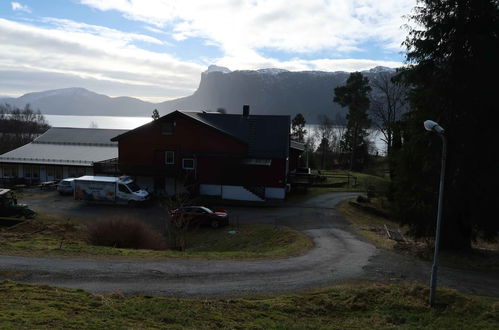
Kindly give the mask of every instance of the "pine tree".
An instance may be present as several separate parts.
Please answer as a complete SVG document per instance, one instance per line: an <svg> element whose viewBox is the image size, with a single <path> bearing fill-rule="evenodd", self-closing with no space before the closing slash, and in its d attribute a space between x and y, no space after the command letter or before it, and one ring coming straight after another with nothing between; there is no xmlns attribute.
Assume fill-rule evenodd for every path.
<svg viewBox="0 0 499 330"><path fill-rule="evenodd" d="M297 141L304 143L305 141L305 136L307 132L306 128L305 130L306 121L302 114L300 113L299 113L293 118L292 123L292 138Z"/></svg>
<svg viewBox="0 0 499 330"><path fill-rule="evenodd" d="M153 120L156 120L160 118L160 117L159 113L157 109L154 109L151 117L152 117Z"/></svg>
<svg viewBox="0 0 499 330"><path fill-rule="evenodd" d="M343 150L347 151L351 153L350 162L350 170L361 170L365 164L367 153L367 145L365 139L368 134L367 130L370 126L371 122L367 114L367 110L370 104L370 100L368 96L371 89L368 78L363 76L361 72L355 72L350 74L345 86L335 88L335 96L333 101L339 104L343 107L348 107L347 122L347 129L342 142Z"/></svg>
<svg viewBox="0 0 499 330"><path fill-rule="evenodd" d="M437 135L423 131L423 121L431 118L445 128L448 142L447 164L445 186L442 237L442 248L470 248L472 239L478 234L492 239L499 230L496 207L499 201L497 190L499 179L497 146L499 142L495 130L496 121L491 121L497 111L497 85L499 49L499 8L496 0L427 0L419 2L410 18L415 23L406 40L408 68L400 75L411 88L409 96L411 111L403 124L403 145L398 157L394 191L398 218L401 222L409 224L416 235L427 235L434 230L440 169L441 143Z"/></svg>

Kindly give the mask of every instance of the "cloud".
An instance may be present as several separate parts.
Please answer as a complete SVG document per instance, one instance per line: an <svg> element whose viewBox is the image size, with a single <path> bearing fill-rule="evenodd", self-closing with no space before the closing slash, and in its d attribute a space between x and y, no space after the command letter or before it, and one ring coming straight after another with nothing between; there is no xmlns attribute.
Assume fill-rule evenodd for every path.
<svg viewBox="0 0 499 330"><path fill-rule="evenodd" d="M348 2L336 1L335 14L342 23L331 23L332 18L324 16L318 3L312 0L296 5L285 7L282 1L257 1L249 2L220 0L209 4L176 3L165 1L151 1L155 6L141 8L134 0L110 1L87 0L86 3L100 10L121 10L128 18L146 22L145 26L157 36L160 32L173 34L179 39L196 37L208 44L221 47L223 55L218 58L205 58L200 55L196 63L180 59L166 52L175 49L175 45L169 44L158 38L142 33L130 33L106 27L57 18L43 18L28 24L0 18L0 79L2 86L0 93L14 95L35 91L67 87L83 87L112 96L128 95L156 102L192 94L198 86L201 72L211 63L226 66L233 70L271 68L281 68L293 71L309 70L332 71L354 71L368 69L378 65L397 67L402 64L395 61L378 61L367 59L331 59L324 56L312 59L302 59L301 55L310 51L334 46L336 52L356 50L364 37L352 36L368 21L374 21L370 34L390 48L398 33L389 29L396 23L390 22L384 11L390 8L379 5L364 8L352 6ZM260 47L291 52L296 55L287 61L261 55ZM321 33L321 25L336 24L341 31L333 30L325 36L315 36ZM152 44L164 52L143 49L143 44ZM354 22L348 26L347 18L341 17L353 11ZM378 15L384 14L388 21L379 23ZM296 17L296 28L289 21ZM44 27L34 26L42 21ZM188 14L190 8L196 12Z"/></svg>
<svg viewBox="0 0 499 330"><path fill-rule="evenodd" d="M31 9L27 6L21 4L17 2L11 2L11 7L13 11L21 11L29 13L31 13Z"/></svg>
<svg viewBox="0 0 499 330"><path fill-rule="evenodd" d="M408 13L415 4L417 0L387 0L379 1L357 0L332 0L328 1L318 0L260 0L248 1L226 0L203 1L187 0L180 1L172 0L151 0L147 2L136 0L80 0L81 3L103 11L114 10L121 12L128 19L141 21L156 27L171 29L174 37L178 40L184 40L188 38L205 38L217 45L229 56L245 51L256 51L265 48L299 54L306 54L326 50L346 53L358 50L358 45L370 41L376 41L388 50L399 50L406 33L400 28L404 23L402 16Z"/></svg>
<svg viewBox="0 0 499 330"><path fill-rule="evenodd" d="M81 86L81 81L105 81L97 86L109 86L100 92L113 95L118 91L109 89L111 85L126 87L122 89L129 92L135 89L148 99L157 98L169 99L191 94L197 86L200 74L206 67L180 60L168 54L143 50L134 45L133 41L159 42L154 38L137 34L130 34L102 27L92 26L65 20L45 19L57 23L54 28L43 28L0 18L0 72L20 72L31 73L34 79L42 79L38 84L46 89L68 87L68 81L75 81L69 86ZM14 87L8 79L2 78L2 89L12 94ZM25 89L18 92L34 91L27 89L36 82L27 79ZM42 80L50 74L66 78L55 80ZM155 91L155 95L143 92L148 88ZM56 81L64 81L67 85L58 85ZM137 91L127 95L141 96Z"/></svg>

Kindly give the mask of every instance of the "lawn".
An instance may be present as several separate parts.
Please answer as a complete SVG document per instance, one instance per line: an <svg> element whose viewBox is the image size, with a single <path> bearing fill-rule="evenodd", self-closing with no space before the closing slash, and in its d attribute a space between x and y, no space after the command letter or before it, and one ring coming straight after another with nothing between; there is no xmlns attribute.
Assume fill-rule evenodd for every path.
<svg viewBox="0 0 499 330"><path fill-rule="evenodd" d="M329 176L344 176L349 174L357 178L357 183L355 186L351 180L350 185L346 185L342 187L331 187L323 186L325 187L316 186L307 188L306 190L292 191L291 192L286 199L288 203L298 203L317 196L333 192L353 192L366 193L369 188L379 192L386 191L388 188L389 180L385 178L378 176L364 173L339 170L331 170L333 171L322 170L320 174L328 177L325 184L331 184L343 182L347 179L333 178Z"/></svg>
<svg viewBox="0 0 499 330"><path fill-rule="evenodd" d="M128 259L142 259L189 258L226 259L249 259L285 257L302 254L313 247L313 241L309 237L302 233L283 226L261 225L252 225L233 227L225 227L217 229L203 228L187 233L187 249L183 251L163 250L159 251L117 248L91 245L86 242L86 226L75 220L69 221L42 216L43 220L38 219L27 222L16 227L0 229L0 254L43 257L123 258Z"/></svg>
<svg viewBox="0 0 499 330"><path fill-rule="evenodd" d="M131 328L220 329L367 329L372 328L423 329L496 329L499 321L499 299L467 295L448 289L439 289L436 309L427 308L428 287L413 283L371 284L353 284L299 294L253 298L185 299L144 296L124 296L117 292L109 294L92 294L84 291L4 281L0 283L0 329L41 328L69 329L73 328L116 329Z"/></svg>

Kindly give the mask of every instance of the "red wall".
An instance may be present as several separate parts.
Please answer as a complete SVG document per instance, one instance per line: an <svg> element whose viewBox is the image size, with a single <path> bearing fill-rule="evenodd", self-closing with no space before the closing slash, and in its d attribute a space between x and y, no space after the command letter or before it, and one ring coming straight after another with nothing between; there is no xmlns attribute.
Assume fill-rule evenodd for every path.
<svg viewBox="0 0 499 330"><path fill-rule="evenodd" d="M175 161L178 165L178 156L182 153L186 152L225 153L246 153L247 147L244 143L238 141L233 138L207 126L196 122L181 115L169 117L176 122L173 135L161 135L161 121L154 122L139 129L119 140L119 159L120 163L133 164L164 164L164 154L160 155L166 150L170 150L175 151Z"/></svg>
<svg viewBox="0 0 499 330"><path fill-rule="evenodd" d="M120 166L125 165L130 170L130 165L139 165L142 169L146 166L157 169L165 168L165 173L170 172L165 176L171 176L172 170L181 171L181 158L196 158L196 177L198 183L213 184L283 187L285 182L286 159L273 159L271 166L241 165L241 160L247 157L247 145L240 141L215 129L200 123L181 114L175 114L142 127L119 140L119 158ZM161 121L174 120L175 124L173 135L161 135ZM167 150L175 152L175 165L165 165L164 152ZM128 174L134 175L133 171L128 170Z"/></svg>

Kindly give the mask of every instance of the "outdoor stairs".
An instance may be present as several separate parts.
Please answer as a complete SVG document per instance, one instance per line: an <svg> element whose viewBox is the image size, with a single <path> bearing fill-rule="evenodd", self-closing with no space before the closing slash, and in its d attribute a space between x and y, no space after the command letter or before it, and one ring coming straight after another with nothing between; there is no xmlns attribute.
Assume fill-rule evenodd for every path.
<svg viewBox="0 0 499 330"><path fill-rule="evenodd" d="M263 201L265 201L265 187L261 186L244 186L243 188L245 189Z"/></svg>

